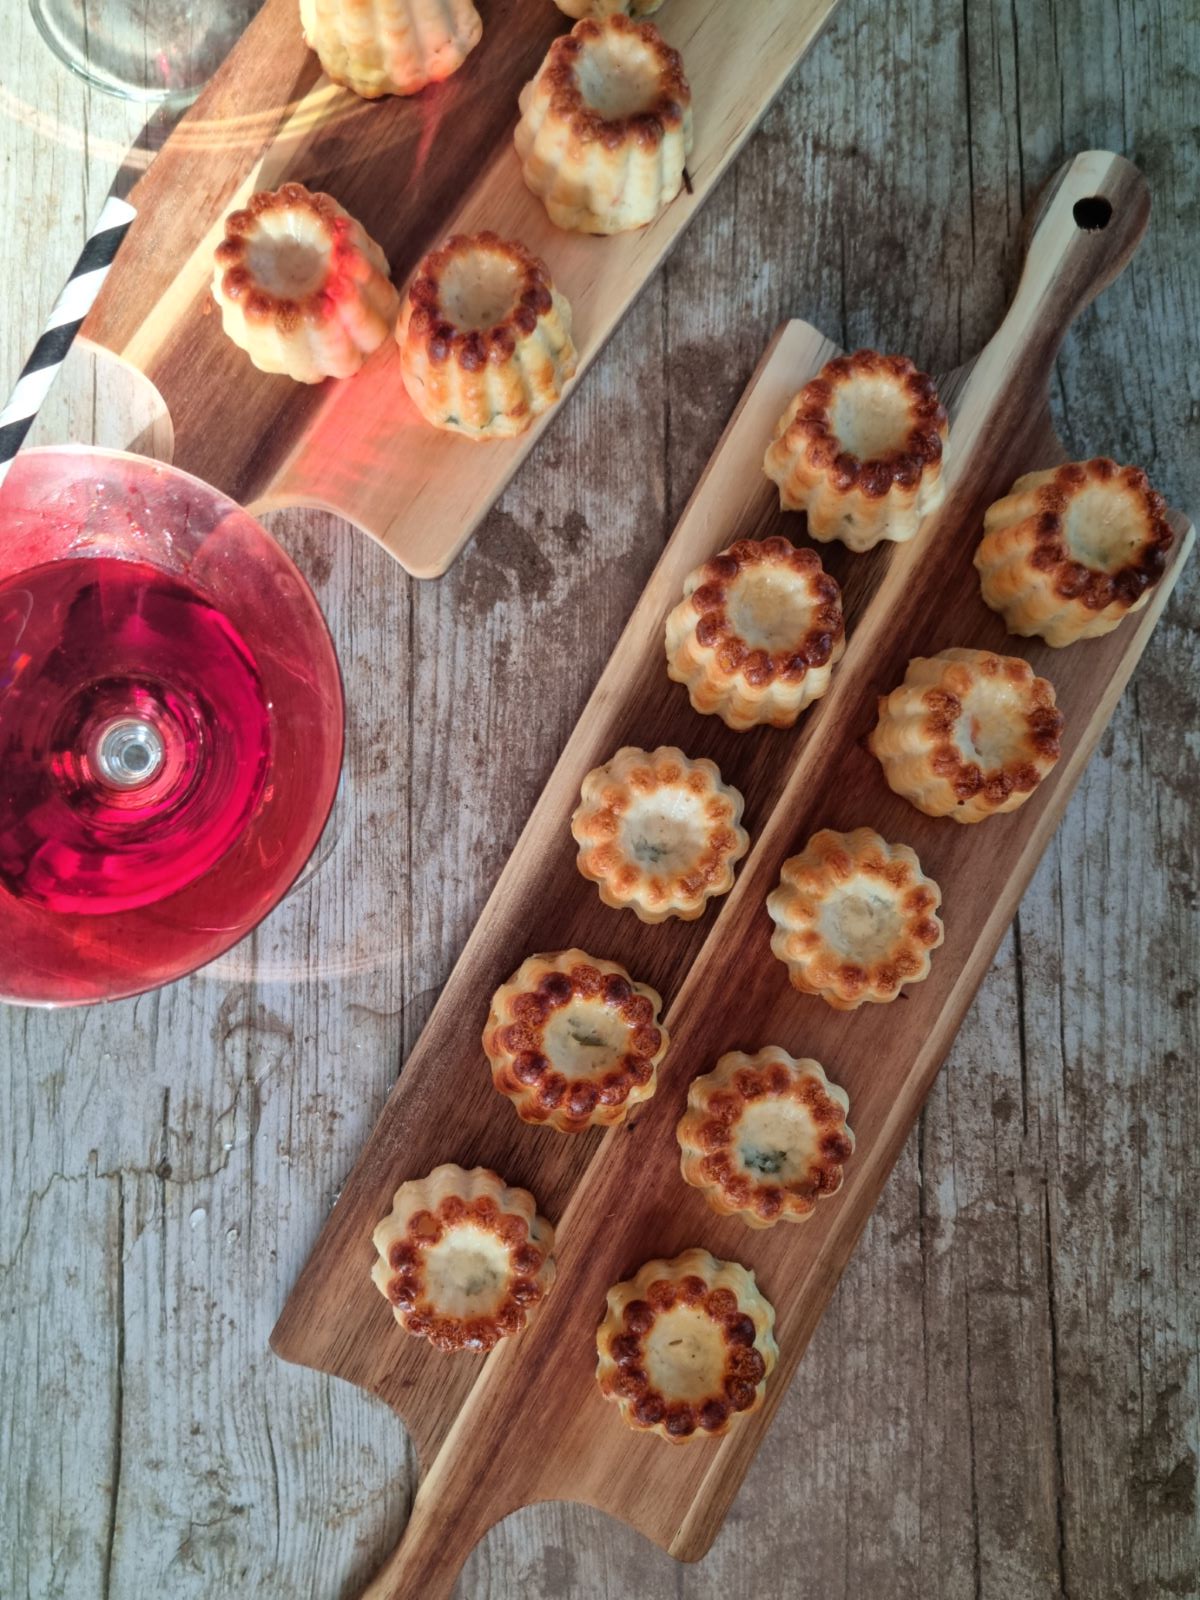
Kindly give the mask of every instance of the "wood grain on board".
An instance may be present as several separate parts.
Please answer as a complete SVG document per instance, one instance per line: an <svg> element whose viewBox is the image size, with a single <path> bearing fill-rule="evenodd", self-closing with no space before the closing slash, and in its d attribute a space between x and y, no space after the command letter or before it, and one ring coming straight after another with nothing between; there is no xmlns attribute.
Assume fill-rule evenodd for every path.
<svg viewBox="0 0 1200 1600"><path fill-rule="evenodd" d="M266 1337L322 1223L764 347L783 318L804 316L845 346L883 345L942 372L974 355L998 324L1019 268L1018 226L1027 199L1070 151L1101 143L1135 156L1155 196L1149 233L1129 269L1078 321L1055 361L1052 404L1069 451L1141 463L1174 505L1200 505L1196 90L1200 48L1189 1L844 0L834 21L460 559L438 584L412 582L380 546L321 511L271 512L266 522L309 576L334 631L349 691L346 787L321 867L245 944L213 967L157 994L85 1012L0 1011L0 1304L0 1377L9 1468L0 1487L0 1591L37 1600L354 1595L401 1534L417 1480L416 1455L396 1414L366 1391L276 1359ZM1191 559L1071 800L711 1552L683 1567L624 1523L580 1504L539 1503L502 1520L473 1551L458 1589L462 1600L756 1600L779 1593L896 1600L1164 1600L1200 1589L1196 1484L1200 1259L1198 938L1200 645L1194 621L1200 562ZM12 382L145 111L92 90L60 66L18 5L1 76L4 316L0 368ZM131 440L110 361L98 375L65 372L38 420L37 442Z"/></svg>
<svg viewBox="0 0 1200 1600"><path fill-rule="evenodd" d="M760 462L774 419L835 349L805 323L787 324L769 349L651 579L286 1306L271 1341L279 1354L362 1384L397 1408L414 1436L426 1470L405 1538L369 1592L380 1598L448 1595L473 1544L501 1515L537 1499L576 1499L616 1514L684 1560L700 1557L712 1541L1053 830L1167 599L1193 538L1182 518L1170 571L1145 610L1102 641L1064 651L1010 638L980 598L972 558L984 510L1020 473L1065 459L1050 420L1046 393L1054 356L1071 318L1124 267L1145 230L1150 200L1141 174L1120 156L1087 151L1059 173L1032 210L1026 267L1007 319L977 360L941 384L952 415L944 504L912 542L853 556L833 545L821 551L843 588L849 644L828 693L789 734L763 728L742 736L695 714L663 668L662 623L691 569L732 540L783 530L803 539L803 519L781 514ZM678 1450L626 1430L594 1385L594 1332L606 1288L651 1258L698 1244L753 1267L776 1310L781 1359L764 1408L718 1440L697 1440ZM487 1165L530 1190L559 1229L557 1286L530 1328L483 1360L442 1355L395 1332L390 1309L370 1282L371 1232L398 1183L445 1161ZM571 1138L524 1126L492 1088L478 1039L491 993L530 952L575 947L618 961L665 994L671 1044L653 1101L606 1137ZM890 792L864 745L879 695L901 681L907 660L957 643L1021 653L1054 683L1066 723L1063 760L1020 811L973 828L924 817ZM674 1130L690 1079L726 1050L771 1044L817 1058L849 1093L857 1144L843 1191L802 1228L751 1233L736 1219L718 1219L679 1178ZM928 980L894 1003L846 1014L792 991L770 952L765 900L783 861L819 828L866 825L912 846L943 890L946 939ZM696 924L648 926L605 907L577 871L567 822L585 773L626 743L710 756L744 795L751 848L731 893Z"/></svg>
<svg viewBox="0 0 1200 1600"><path fill-rule="evenodd" d="M253 511L298 504L336 511L378 539L412 574L428 577L443 573L548 426L547 413L518 440L479 442L429 428L403 389L397 345L389 338L352 380L309 387L258 371L224 335L209 293L213 249L223 233L223 216L254 192L293 179L332 193L385 248L396 284L404 285L424 252L447 234L488 229L519 239L544 260L571 305L581 375L736 154L830 14L838 0L760 0L732 7L723 0L675 0L658 21L667 40L682 51L693 94L696 135L688 166L690 185L651 226L609 239L561 232L523 182L511 138L520 91L567 20L546 0L490 0L483 40L453 77L415 97L366 102L328 82L301 37L294 0L269 0L130 198L140 212L82 335L145 375L162 397L174 430L173 462L210 482Z"/></svg>

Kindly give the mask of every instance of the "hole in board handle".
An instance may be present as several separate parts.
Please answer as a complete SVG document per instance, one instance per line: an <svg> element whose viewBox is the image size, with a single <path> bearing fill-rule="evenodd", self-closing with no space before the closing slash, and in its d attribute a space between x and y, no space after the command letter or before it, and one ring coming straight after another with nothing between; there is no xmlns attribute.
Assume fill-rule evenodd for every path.
<svg viewBox="0 0 1200 1600"><path fill-rule="evenodd" d="M1079 228L1086 231L1100 231L1106 227L1111 218L1113 209L1110 201L1101 195L1079 199L1074 205L1073 210L1074 221Z"/></svg>

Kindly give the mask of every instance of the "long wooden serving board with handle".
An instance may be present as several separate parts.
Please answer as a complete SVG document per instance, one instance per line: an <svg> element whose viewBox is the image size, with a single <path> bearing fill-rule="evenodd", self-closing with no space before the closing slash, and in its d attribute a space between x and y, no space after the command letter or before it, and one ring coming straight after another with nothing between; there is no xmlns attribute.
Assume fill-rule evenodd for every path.
<svg viewBox="0 0 1200 1600"><path fill-rule="evenodd" d="M521 439L479 442L429 428L406 396L395 342L389 339L353 379L309 387L258 371L224 335L210 293L213 253L227 212L289 179L332 193L382 245L401 289L428 248L452 232L489 229L520 240L544 260L573 309L573 333L582 374L712 189L835 8L837 0L672 0L654 20L682 55L693 93L695 142L688 164L690 187L649 227L607 239L561 232L524 185L512 141L519 92L569 21L550 0L480 0L484 38L453 77L413 98L366 102L328 82L302 38L296 0L268 0L216 77L129 196L139 213L80 336L150 379L167 411L174 463L213 484L254 512L297 504L335 511L379 540L414 576L432 577L444 572L535 444L554 413L546 413Z"/></svg>
<svg viewBox="0 0 1200 1600"><path fill-rule="evenodd" d="M398 1411L413 1433L425 1470L405 1537L368 1591L375 1598L448 1596L467 1552L492 1522L537 1499L577 1499L621 1517L682 1559L700 1558L714 1537L1049 839L1162 610L1194 537L1180 517L1170 566L1147 606L1105 638L1058 651L1010 636L981 600L972 561L985 508L1023 472L1065 459L1048 414L1047 387L1056 350L1072 318L1128 262L1146 226L1150 200L1141 174L1120 156L1088 151L1060 171L1037 207L1019 289L1002 327L975 362L940 381L951 415L946 502L911 542L856 555L830 544L819 551L844 588L848 647L827 694L789 731L730 732L718 719L698 716L664 669L663 623L690 570L736 538L782 533L803 542L804 519L781 513L760 461L785 402L836 350L809 325L792 321L777 334L721 440L284 1309L271 1340L278 1354L368 1387ZM628 1431L594 1384L595 1334L608 1288L644 1263L696 1244L752 1267L776 1311L780 1360L762 1408L721 1437L674 1446ZM398 1184L446 1161L487 1165L531 1191L558 1229L556 1284L530 1327L485 1358L440 1354L401 1332L370 1278L373 1230ZM671 1042L654 1098L608 1134L571 1137L524 1125L494 1089L479 1039L493 991L529 953L574 947L617 961L664 993ZM1064 755L1022 809L971 827L925 817L891 792L865 744L879 696L901 681L909 658L961 644L1023 655L1054 684L1065 719ZM680 1179L675 1131L690 1080L728 1050L769 1044L818 1059L848 1094L857 1143L842 1191L803 1224L752 1232L736 1218L720 1218ZM843 1013L793 991L770 949L766 900L784 861L819 828L866 826L912 846L943 890L944 946L934 954L931 976L894 1003ZM709 756L744 794L751 847L732 891L696 923L649 926L606 907L578 872L568 824L584 775L626 743Z"/></svg>

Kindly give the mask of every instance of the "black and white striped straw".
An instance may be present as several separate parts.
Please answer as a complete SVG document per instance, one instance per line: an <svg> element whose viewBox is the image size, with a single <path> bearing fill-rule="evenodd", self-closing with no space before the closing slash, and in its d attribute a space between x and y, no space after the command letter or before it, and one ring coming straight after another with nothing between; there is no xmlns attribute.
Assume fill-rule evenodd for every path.
<svg viewBox="0 0 1200 1600"><path fill-rule="evenodd" d="M110 194L75 266L51 312L44 329L23 368L8 403L0 414L0 485L5 478L32 425L85 318L94 303L121 244L137 212L126 200Z"/></svg>

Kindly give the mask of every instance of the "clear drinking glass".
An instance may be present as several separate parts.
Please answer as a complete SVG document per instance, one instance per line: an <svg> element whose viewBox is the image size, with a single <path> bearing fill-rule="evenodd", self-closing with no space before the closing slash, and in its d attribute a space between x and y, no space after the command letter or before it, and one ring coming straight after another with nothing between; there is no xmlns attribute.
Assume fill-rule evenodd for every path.
<svg viewBox="0 0 1200 1600"><path fill-rule="evenodd" d="M73 71L103 90L136 100L185 104L196 96L224 59L261 4L263 0L29 0L33 19L48 44Z"/></svg>
<svg viewBox="0 0 1200 1600"><path fill-rule="evenodd" d="M180 977L229 949L269 912L301 874L329 817L341 772L344 710L339 669L324 619L306 582L281 547L241 508L191 475L129 454L64 447L21 453L0 490L0 930L0 999L31 1004L78 1004L135 994Z"/></svg>

